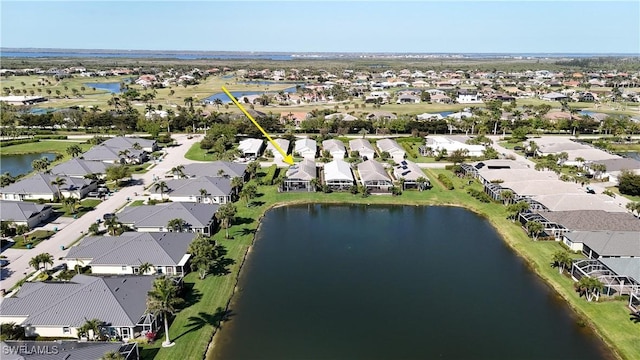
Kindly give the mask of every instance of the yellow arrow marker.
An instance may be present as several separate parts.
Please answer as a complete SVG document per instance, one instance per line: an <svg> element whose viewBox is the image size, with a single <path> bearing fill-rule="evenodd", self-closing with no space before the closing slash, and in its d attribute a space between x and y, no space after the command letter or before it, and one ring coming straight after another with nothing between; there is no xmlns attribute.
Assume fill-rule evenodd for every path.
<svg viewBox="0 0 640 360"><path fill-rule="evenodd" d="M293 157L291 155L287 155L285 151L272 139L260 125L244 108L231 94L225 87L222 87L223 92L227 95L238 108L249 118L252 122L264 135L268 140L283 157L283 161L289 165L293 165L294 163Z"/></svg>

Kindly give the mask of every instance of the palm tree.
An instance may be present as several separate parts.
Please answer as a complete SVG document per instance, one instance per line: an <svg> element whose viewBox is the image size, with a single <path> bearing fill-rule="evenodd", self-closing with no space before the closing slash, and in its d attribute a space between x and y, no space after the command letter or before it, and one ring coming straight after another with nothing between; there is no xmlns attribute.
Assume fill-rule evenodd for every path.
<svg viewBox="0 0 640 360"><path fill-rule="evenodd" d="M109 233L113 236L115 236L119 227L121 225L117 218L115 215L105 220L105 226L106 226Z"/></svg>
<svg viewBox="0 0 640 360"><path fill-rule="evenodd" d="M502 190L500 194L504 202L504 205L506 205L510 204L514 197L514 195L513 191L509 190Z"/></svg>
<svg viewBox="0 0 640 360"><path fill-rule="evenodd" d="M565 269L569 271L572 265L572 259L570 255L567 251L563 250L559 250L553 254L553 261L552 266L556 267L559 269L559 273L562 274Z"/></svg>
<svg viewBox="0 0 640 360"><path fill-rule="evenodd" d="M256 178L255 177L260 166L259 162L255 161L253 161L248 164L246 169L246 173L249 174L250 179Z"/></svg>
<svg viewBox="0 0 640 360"><path fill-rule="evenodd" d="M200 196L200 202L204 202L203 200L207 198L208 194L208 191L206 189L202 188L199 190Z"/></svg>
<svg viewBox="0 0 640 360"><path fill-rule="evenodd" d="M101 332L101 329L104 322L96 318L89 320L85 318L85 322L78 330L78 336L87 335L87 338L94 340L98 337ZM93 332L93 336L90 336L90 331Z"/></svg>
<svg viewBox="0 0 640 360"><path fill-rule="evenodd" d="M179 218L175 218L168 221L167 227L170 231L179 232L183 232L187 224L186 223L183 219Z"/></svg>
<svg viewBox="0 0 640 360"><path fill-rule="evenodd" d="M213 101L213 103L219 111L220 104L221 105L223 105L223 101L221 99L217 98Z"/></svg>
<svg viewBox="0 0 640 360"><path fill-rule="evenodd" d="M626 209L630 210L632 213L632 214L636 215L636 212L638 212L638 216L640 216L640 202L630 202L626 204Z"/></svg>
<svg viewBox="0 0 640 360"><path fill-rule="evenodd" d="M419 191L423 191L426 187L426 185L428 182L428 181L424 176L423 178L422 176L417 179L416 180L417 185L418 183L418 187Z"/></svg>
<svg viewBox="0 0 640 360"><path fill-rule="evenodd" d="M154 267L151 263L147 262L143 262L139 267L139 274L141 274L143 275L148 272L152 270Z"/></svg>
<svg viewBox="0 0 640 360"><path fill-rule="evenodd" d="M39 255L36 256L31 258L28 263L29 266L33 267L36 271L40 269L40 264L41 264L40 260Z"/></svg>
<svg viewBox="0 0 640 360"><path fill-rule="evenodd" d="M182 178L186 177L184 171L184 167L183 165L179 165L174 167L169 171L173 174L173 175L179 177L177 178Z"/></svg>
<svg viewBox="0 0 640 360"><path fill-rule="evenodd" d="M173 280L165 275L164 275L154 280L153 287L147 294L147 310L152 313L160 312L164 318L165 340L162 344L163 348L175 345L170 340L169 335L168 316L176 312L176 307L184 301L178 297L178 289Z"/></svg>
<svg viewBox="0 0 640 360"><path fill-rule="evenodd" d="M52 185L56 186L57 190L57 192L58 200L62 199L61 190L60 192L60 187L66 184L66 179L58 176L53 180L51 181L51 185Z"/></svg>
<svg viewBox="0 0 640 360"><path fill-rule="evenodd" d="M184 103L186 107L188 107L192 112L193 110L193 101L194 101L193 97L189 96L184 99Z"/></svg>
<svg viewBox="0 0 640 360"><path fill-rule="evenodd" d="M240 191L240 197L244 199L246 202L246 206L249 207L249 201L255 197L257 193L257 189L255 185L254 184L250 184L246 186Z"/></svg>
<svg viewBox="0 0 640 360"><path fill-rule="evenodd" d="M538 236L544 229L544 227L540 222L536 221L528 221L525 225L525 227L530 235L533 237L534 241L536 241L538 237Z"/></svg>
<svg viewBox="0 0 640 360"><path fill-rule="evenodd" d="M118 156L122 158L129 159L130 151L131 150L126 149L118 152Z"/></svg>
<svg viewBox="0 0 640 360"><path fill-rule="evenodd" d="M99 359L102 360L125 360L125 358L118 352L114 351L110 351L106 353Z"/></svg>
<svg viewBox="0 0 640 360"><path fill-rule="evenodd" d="M161 181L157 183L156 183L154 187L154 188L155 191L159 191L161 195L161 199L164 200L164 195L165 191L168 191L169 189L165 181Z"/></svg>
<svg viewBox="0 0 640 360"><path fill-rule="evenodd" d="M63 198L62 202L67 208L71 214L75 214L80 205L80 203L79 199L73 197Z"/></svg>
<svg viewBox="0 0 640 360"><path fill-rule="evenodd" d="M133 149L138 150L142 150L142 146L137 142L135 142L132 146Z"/></svg>
<svg viewBox="0 0 640 360"><path fill-rule="evenodd" d="M27 242L26 241L26 233L30 231L29 227L25 224L19 224L21 225L17 225L15 228L16 233L18 236L23 235L23 243Z"/></svg>
<svg viewBox="0 0 640 360"><path fill-rule="evenodd" d="M366 128L362 128L359 132L360 135L361 133L363 140L365 137L369 132Z"/></svg>
<svg viewBox="0 0 640 360"><path fill-rule="evenodd" d="M67 147L66 150L67 154L68 154L73 157L75 157L82 153L82 150L79 145L75 144Z"/></svg>
<svg viewBox="0 0 640 360"><path fill-rule="evenodd" d="M587 299L590 303L593 300L598 301L601 291L604 287L603 283L598 279L587 276L583 276L578 282L574 284L576 291L582 296L584 295Z"/></svg>
<svg viewBox="0 0 640 360"><path fill-rule="evenodd" d="M233 177L231 181L231 185L234 190L236 195L238 195L244 184L243 179L240 177Z"/></svg>
<svg viewBox="0 0 640 360"><path fill-rule="evenodd" d="M232 223L237 212L235 205L231 203L228 203L221 206L216 213L216 215L221 222L226 231L225 234L225 238L229 239L229 230L228 230Z"/></svg>

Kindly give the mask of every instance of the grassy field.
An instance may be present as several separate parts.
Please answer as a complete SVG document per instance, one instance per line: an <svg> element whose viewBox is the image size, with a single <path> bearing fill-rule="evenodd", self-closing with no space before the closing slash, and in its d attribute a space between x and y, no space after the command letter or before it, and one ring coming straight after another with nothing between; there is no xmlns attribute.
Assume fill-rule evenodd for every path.
<svg viewBox="0 0 640 360"><path fill-rule="evenodd" d="M56 209L63 212L62 216L79 218L91 211L98 205L103 201L96 199L85 199L81 201L80 206L73 214L68 208L61 204L53 206Z"/></svg>
<svg viewBox="0 0 640 360"><path fill-rule="evenodd" d="M52 236L54 233L53 231L41 230L36 230L26 236L26 240L23 235L14 237L15 243L11 248L18 249L27 249L27 245L31 244L31 248L35 248L36 245Z"/></svg>
<svg viewBox="0 0 640 360"><path fill-rule="evenodd" d="M173 348L160 348L160 340L151 346L144 346L142 351L143 359L150 359L201 358L214 332L214 325L220 322L222 309L227 308L234 290L241 264L252 242L261 217L272 206L300 203L330 203L428 205L442 205L463 206L486 217L514 251L524 258L533 270L551 286L576 312L582 323L593 328L612 348L619 358L628 359L637 358L637 350L640 343L638 336L638 326L629 320L629 311L624 300L605 300L598 303L589 303L574 291L572 279L560 275L550 265L552 254L563 246L555 242L535 242L528 238L520 226L506 219L507 214L503 205L492 203L488 204L480 203L465 192L465 183L446 170L427 169L426 174L434 183L434 188L425 192L408 191L397 197L387 196L370 196L365 198L347 193L278 193L274 187L259 186L260 197L254 199L252 207L246 207L243 202L238 203L237 222L230 228L231 240L224 239L224 231L217 232L215 238L228 249L228 256L236 261L229 275L198 280L196 274L188 274L184 284L194 289L187 301L188 305L178 313L170 329L171 338L177 342ZM435 180L440 172L452 177L456 190L447 191ZM480 189L480 184L475 183L470 186Z"/></svg>
<svg viewBox="0 0 640 360"><path fill-rule="evenodd" d="M66 152L67 146L74 144L78 144L83 151L87 151L92 146L90 145L71 140L41 140L39 142L0 147L0 155L25 154L51 152L60 154L68 158L71 158Z"/></svg>
<svg viewBox="0 0 640 360"><path fill-rule="evenodd" d="M610 144L610 147L612 151L629 152L640 152L640 143L636 143L638 144Z"/></svg>
<svg viewBox="0 0 640 360"><path fill-rule="evenodd" d="M623 194L621 194L617 186L612 186L614 187L607 187L607 190L609 190L613 192L617 196L621 196L626 198L632 201L636 202L640 202L640 196L635 196Z"/></svg>

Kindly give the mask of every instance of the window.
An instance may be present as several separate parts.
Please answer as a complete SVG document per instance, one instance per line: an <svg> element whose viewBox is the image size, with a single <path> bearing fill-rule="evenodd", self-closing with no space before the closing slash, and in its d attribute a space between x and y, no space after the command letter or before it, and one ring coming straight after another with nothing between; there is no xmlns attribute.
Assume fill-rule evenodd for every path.
<svg viewBox="0 0 640 360"><path fill-rule="evenodd" d="M63 334L66 335L70 335L71 333L70 327L63 327Z"/></svg>
<svg viewBox="0 0 640 360"><path fill-rule="evenodd" d="M139 274L139 267L133 267L133 273L135 274Z"/></svg>

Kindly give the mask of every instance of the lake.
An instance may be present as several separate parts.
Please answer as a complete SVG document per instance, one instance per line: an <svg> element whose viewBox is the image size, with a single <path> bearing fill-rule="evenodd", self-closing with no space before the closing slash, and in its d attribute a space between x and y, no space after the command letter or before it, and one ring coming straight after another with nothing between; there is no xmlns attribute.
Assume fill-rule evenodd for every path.
<svg viewBox="0 0 640 360"><path fill-rule="evenodd" d="M257 95L261 95L265 93L276 93L279 91L267 91L269 92L261 91L230 91L231 95L235 97L240 103L243 103L242 98L244 96ZM205 102L212 102L216 99L220 99L225 103L231 102L231 100L225 93L221 92L222 93L217 93L208 97L202 100ZM283 90L286 93L296 93L296 86L290 87Z"/></svg>
<svg viewBox="0 0 640 360"><path fill-rule="evenodd" d="M121 93L122 91L120 84L120 82L107 82L105 83L84 83L85 86L89 88L93 88L103 90L107 90L108 92L115 93Z"/></svg>
<svg viewBox="0 0 640 360"><path fill-rule="evenodd" d="M2 155L0 163L0 173L3 174L8 171L13 177L17 176L21 174L25 174L31 172L33 169L31 165L32 161L40 158L45 157L52 161L55 159L56 155L55 153L34 153L30 154Z"/></svg>
<svg viewBox="0 0 640 360"><path fill-rule="evenodd" d="M612 358L590 331L577 325L568 308L505 244L485 219L462 208L445 207L304 205L277 208L269 211L264 218L251 253L242 271L236 295L230 307L232 314L217 336L213 353L215 359L548 359L607 359Z"/></svg>

